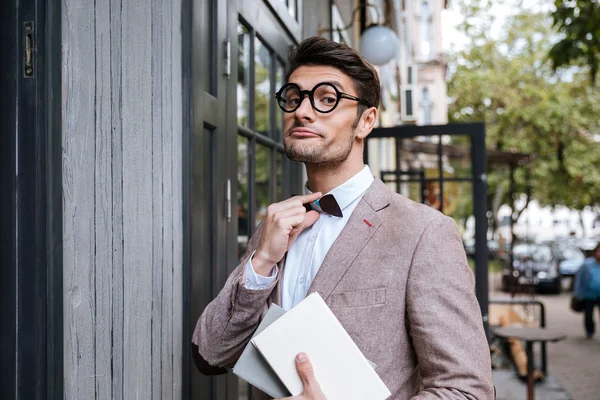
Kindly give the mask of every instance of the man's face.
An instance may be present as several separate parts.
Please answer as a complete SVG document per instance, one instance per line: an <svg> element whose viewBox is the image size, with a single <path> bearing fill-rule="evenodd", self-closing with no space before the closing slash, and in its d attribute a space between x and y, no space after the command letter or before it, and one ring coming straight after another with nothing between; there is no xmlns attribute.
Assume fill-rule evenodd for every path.
<svg viewBox="0 0 600 400"><path fill-rule="evenodd" d="M350 154L355 143L355 133L358 102L342 98L336 108L331 113L321 113L315 110L306 95L298 109L290 113L284 113L284 145L287 156L294 161L318 164L337 165L345 161ZM340 91L358 97L351 78L334 67L324 66L301 66L292 73L288 82L297 84L301 90L311 90L318 84L324 82L332 83Z"/></svg>

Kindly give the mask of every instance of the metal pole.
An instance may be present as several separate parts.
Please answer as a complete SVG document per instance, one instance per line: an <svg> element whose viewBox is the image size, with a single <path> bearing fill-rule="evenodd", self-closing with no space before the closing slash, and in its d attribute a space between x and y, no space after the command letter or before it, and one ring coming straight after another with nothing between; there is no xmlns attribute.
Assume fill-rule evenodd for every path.
<svg viewBox="0 0 600 400"><path fill-rule="evenodd" d="M471 155L472 159L473 181L473 193L475 224L475 284L476 296L479 302L482 315L483 323L486 334L489 340L488 309L489 296L488 287L488 258L487 235L486 198L487 179L486 170L485 126L481 124L471 137L472 141Z"/></svg>
<svg viewBox="0 0 600 400"><path fill-rule="evenodd" d="M439 185L439 194L440 198L439 211L443 213L444 205L443 207L444 197L444 192L443 183L444 179L443 174L443 152L442 135L438 135L438 163Z"/></svg>
<svg viewBox="0 0 600 400"><path fill-rule="evenodd" d="M527 400L534 400L535 396L534 395L534 382L533 373L534 369L533 352L533 341L526 341L527 365L527 379L528 383L527 385L528 391Z"/></svg>
<svg viewBox="0 0 600 400"><path fill-rule="evenodd" d="M421 203L425 204L425 178L424 171L420 171L420 175L419 173L420 179L420 185L421 199Z"/></svg>

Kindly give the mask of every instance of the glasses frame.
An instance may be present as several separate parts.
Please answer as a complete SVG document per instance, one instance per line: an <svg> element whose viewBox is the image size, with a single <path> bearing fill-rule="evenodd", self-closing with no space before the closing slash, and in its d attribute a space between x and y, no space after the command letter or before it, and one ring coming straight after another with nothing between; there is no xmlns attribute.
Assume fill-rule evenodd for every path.
<svg viewBox="0 0 600 400"><path fill-rule="evenodd" d="M321 82L314 86L312 90L302 90L296 83L287 83L281 87L275 95L277 103L281 110L287 113L292 113L299 109L306 96L308 97L312 107L316 111L323 114L329 113L335 110L339 104L342 98L359 102L367 106L369 106L365 101L355 96L342 92L333 84L329 82ZM322 111L316 108L314 101L314 93L320 86L329 86L333 88L337 96L337 100L334 106L329 111ZM283 101L282 95L283 91L290 87L296 87L301 99L297 106L291 110L287 110L281 106L280 101Z"/></svg>

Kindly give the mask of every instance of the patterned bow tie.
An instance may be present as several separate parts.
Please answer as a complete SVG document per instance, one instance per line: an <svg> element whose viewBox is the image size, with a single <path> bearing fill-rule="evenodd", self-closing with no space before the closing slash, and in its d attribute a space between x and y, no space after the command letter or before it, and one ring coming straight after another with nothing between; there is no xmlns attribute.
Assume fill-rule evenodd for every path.
<svg viewBox="0 0 600 400"><path fill-rule="evenodd" d="M303 204L307 211L313 210L326 213L333 216L339 217L343 217L342 212L335 198L332 194L328 194L311 203Z"/></svg>

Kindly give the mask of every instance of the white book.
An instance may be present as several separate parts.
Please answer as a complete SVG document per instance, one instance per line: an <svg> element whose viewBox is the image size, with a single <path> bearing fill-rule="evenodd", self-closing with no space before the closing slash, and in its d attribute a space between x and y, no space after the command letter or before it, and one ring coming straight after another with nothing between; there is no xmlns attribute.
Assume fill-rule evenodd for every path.
<svg viewBox="0 0 600 400"><path fill-rule="evenodd" d="M278 377L252 344L248 343L234 367L232 372L239 377L273 398L281 398L290 396L289 392ZM284 310L275 304L272 304L262 320L253 336L256 336L284 314Z"/></svg>
<svg viewBox="0 0 600 400"><path fill-rule="evenodd" d="M292 395L300 395L304 388L296 370L295 357L299 352L305 352L309 356L319 383L328 400L383 400L391 395L388 389L357 346L318 293L313 293L253 338L251 342L257 349L275 372Z"/></svg>

